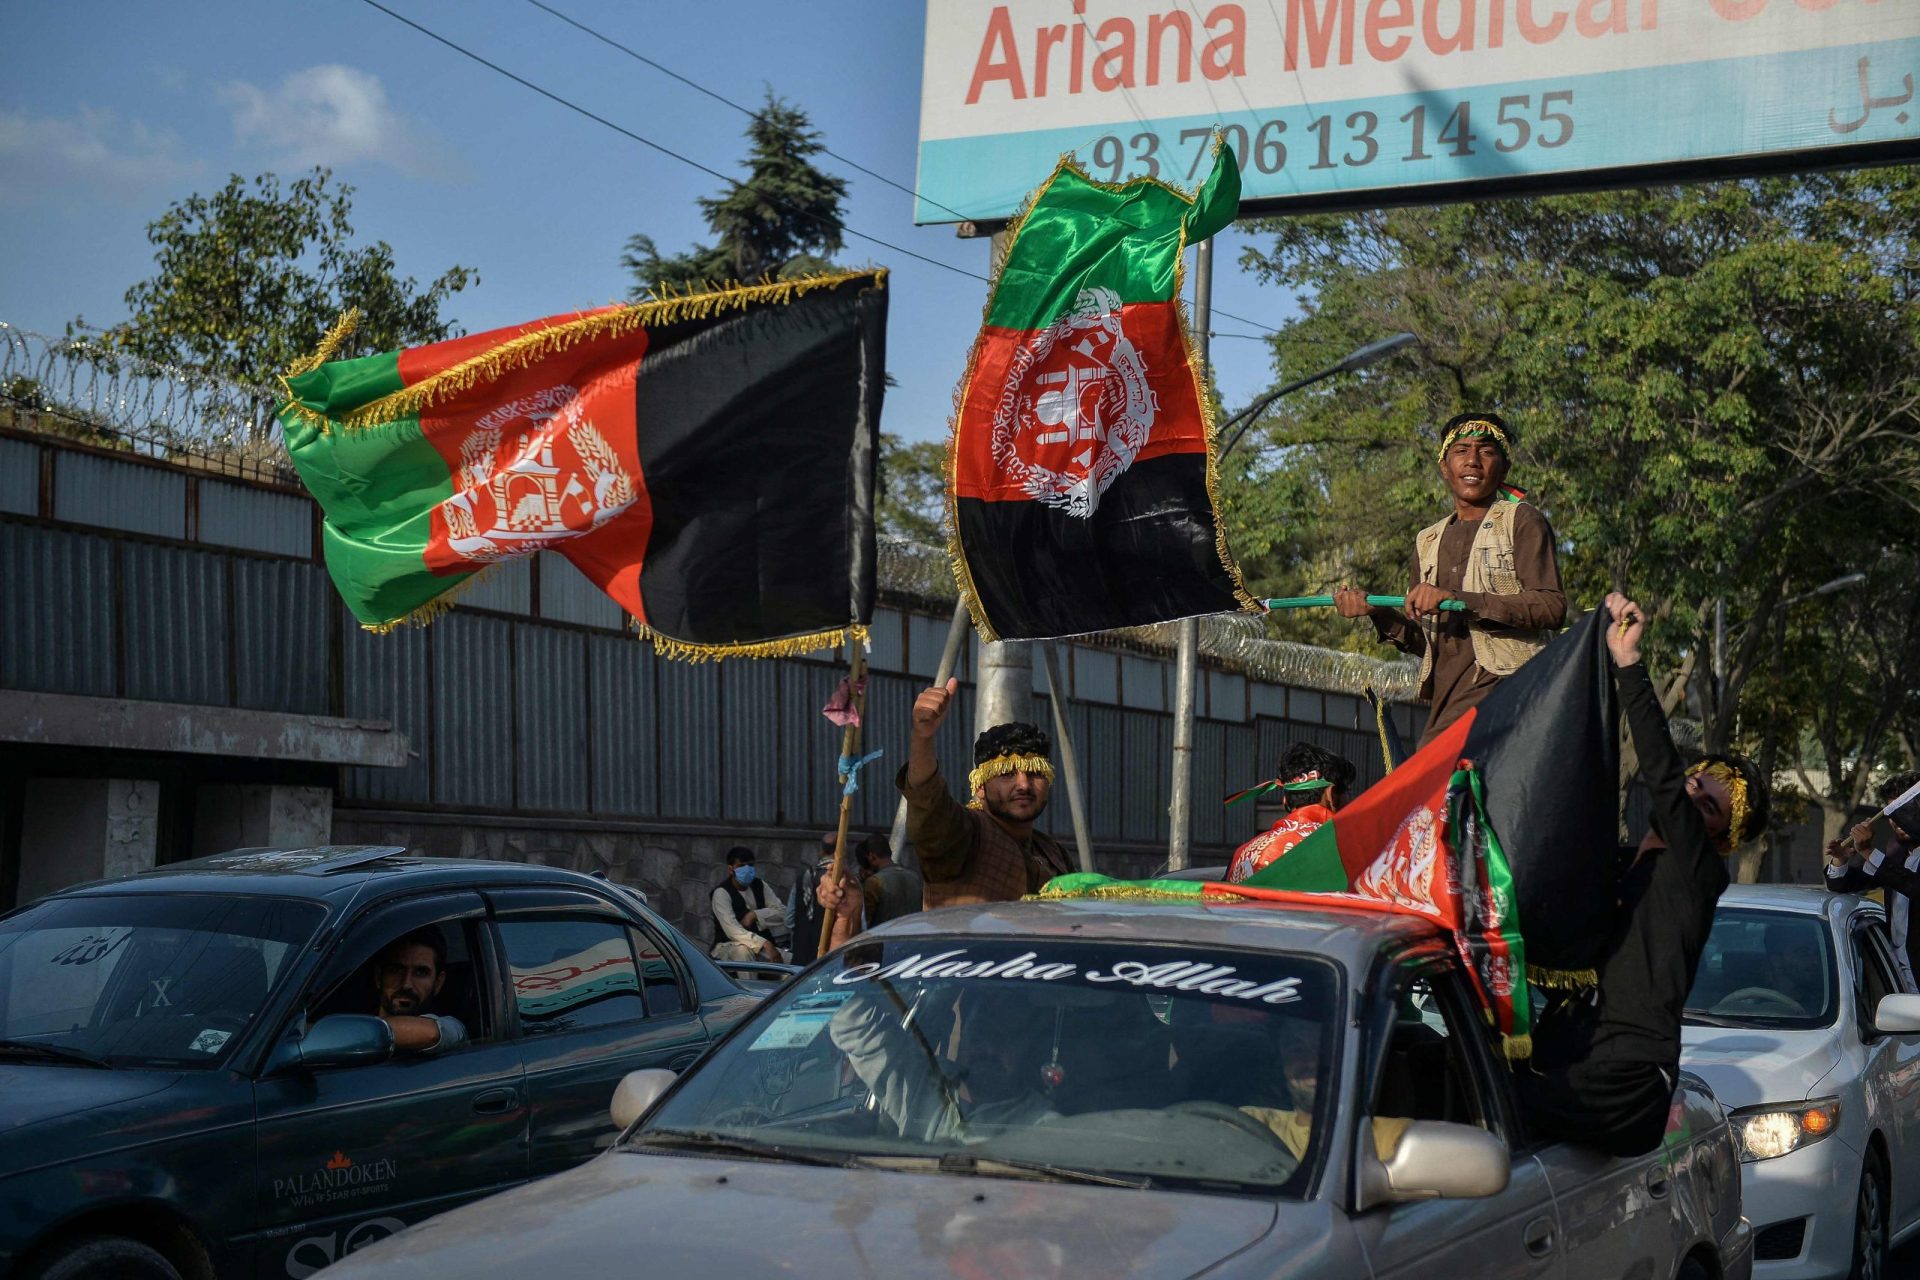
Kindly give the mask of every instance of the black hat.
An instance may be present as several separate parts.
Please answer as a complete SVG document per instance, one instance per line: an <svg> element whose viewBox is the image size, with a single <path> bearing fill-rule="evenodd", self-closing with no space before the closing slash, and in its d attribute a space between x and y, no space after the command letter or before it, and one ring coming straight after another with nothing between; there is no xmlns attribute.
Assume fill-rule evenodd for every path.
<svg viewBox="0 0 1920 1280"><path fill-rule="evenodd" d="M991 727L977 736L974 748L974 762L978 765L1005 755L1046 757L1050 755L1051 741L1047 732L1035 724L1024 722L1007 722Z"/></svg>

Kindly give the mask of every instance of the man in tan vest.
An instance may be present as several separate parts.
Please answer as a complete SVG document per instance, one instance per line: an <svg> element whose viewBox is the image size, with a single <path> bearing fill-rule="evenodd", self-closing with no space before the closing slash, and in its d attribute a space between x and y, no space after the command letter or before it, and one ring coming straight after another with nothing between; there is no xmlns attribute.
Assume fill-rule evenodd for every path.
<svg viewBox="0 0 1920 1280"><path fill-rule="evenodd" d="M1335 594L1336 606L1343 617L1371 619L1381 640L1421 659L1419 696L1430 703L1430 715L1419 744L1423 746L1543 648L1567 615L1551 529L1543 514L1522 500L1524 492L1505 484L1515 433L1496 413L1466 413L1451 419L1443 429L1438 466L1455 502L1453 513L1417 534L1405 611L1367 605L1364 592L1347 585ZM1442 610L1447 600L1462 601L1464 611Z"/></svg>

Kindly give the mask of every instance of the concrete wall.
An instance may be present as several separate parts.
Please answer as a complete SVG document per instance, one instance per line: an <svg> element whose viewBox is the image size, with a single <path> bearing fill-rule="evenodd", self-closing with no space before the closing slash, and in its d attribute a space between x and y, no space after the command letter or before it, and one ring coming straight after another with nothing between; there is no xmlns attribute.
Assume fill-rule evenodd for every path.
<svg viewBox="0 0 1920 1280"><path fill-rule="evenodd" d="M40 778L23 794L21 856L17 897L22 903L70 884L130 874L153 867L157 842L160 786L150 780L106 778Z"/></svg>

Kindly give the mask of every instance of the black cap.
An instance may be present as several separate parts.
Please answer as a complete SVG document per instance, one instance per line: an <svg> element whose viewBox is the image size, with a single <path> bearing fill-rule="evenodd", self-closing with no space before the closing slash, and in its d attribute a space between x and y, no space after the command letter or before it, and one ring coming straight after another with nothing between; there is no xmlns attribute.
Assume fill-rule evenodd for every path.
<svg viewBox="0 0 1920 1280"><path fill-rule="evenodd" d="M974 748L974 763L978 765L1004 755L1050 757L1051 741L1047 732L1035 724L1024 722L1007 722L991 727L978 735Z"/></svg>

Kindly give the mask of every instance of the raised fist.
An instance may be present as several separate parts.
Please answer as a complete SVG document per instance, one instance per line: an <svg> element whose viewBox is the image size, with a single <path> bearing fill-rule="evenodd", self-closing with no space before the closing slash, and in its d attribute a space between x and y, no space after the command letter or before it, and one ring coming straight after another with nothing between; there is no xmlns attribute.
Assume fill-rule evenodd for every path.
<svg viewBox="0 0 1920 1280"><path fill-rule="evenodd" d="M957 678L949 678L944 686L934 685L925 690L916 698L912 711L912 733L914 737L931 741L950 710L958 690L959 682Z"/></svg>
<svg viewBox="0 0 1920 1280"><path fill-rule="evenodd" d="M1646 619L1639 605L1618 592L1612 592L1605 598L1605 606L1612 620L1606 631L1606 643L1617 667L1626 667L1637 664L1641 657L1641 641L1645 631Z"/></svg>

